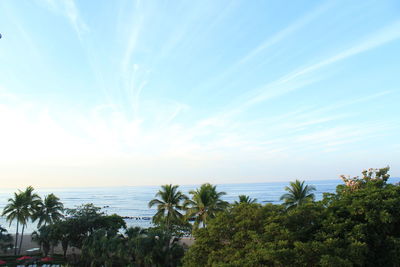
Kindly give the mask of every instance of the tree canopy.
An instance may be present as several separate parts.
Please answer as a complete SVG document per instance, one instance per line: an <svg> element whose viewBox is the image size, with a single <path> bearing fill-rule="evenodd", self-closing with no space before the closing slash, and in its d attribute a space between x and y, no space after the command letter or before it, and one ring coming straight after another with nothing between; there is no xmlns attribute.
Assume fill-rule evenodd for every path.
<svg viewBox="0 0 400 267"><path fill-rule="evenodd" d="M267 204L263 206L258 204L242 205L236 205L216 215L215 219L209 221L207 227L195 230L194 235L196 239L195 243L184 256L184 266L400 266L400 186L386 183L388 178L387 169L365 171L361 178L357 177L353 178L354 182L338 186L335 194L325 194L322 200L317 202L307 201L302 204L287 210L284 205Z"/></svg>

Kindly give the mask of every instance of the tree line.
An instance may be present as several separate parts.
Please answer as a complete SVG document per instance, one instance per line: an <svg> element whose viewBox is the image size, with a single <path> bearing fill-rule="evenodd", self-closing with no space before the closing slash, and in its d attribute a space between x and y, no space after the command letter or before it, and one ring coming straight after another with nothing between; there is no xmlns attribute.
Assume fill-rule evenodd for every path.
<svg viewBox="0 0 400 267"><path fill-rule="evenodd" d="M233 204L222 200L226 193L218 191L216 186L207 183L194 190L190 191L188 196L181 192L178 185L163 185L148 205L157 209L152 221L154 225L147 229L136 227L127 227L123 218L115 214L108 215L92 204L85 204L72 209L65 209L57 197L52 194L42 199L29 187L24 191L17 192L9 201L3 212L9 222L17 221L15 248L18 240L18 225L22 225L22 234L29 219L38 223L38 230L32 234L32 239L39 243L45 256L57 245L61 244L65 257L69 247L78 248L82 255L67 259L70 263L79 266L255 266L400 266L400 186L387 183L389 177L388 168L364 170L361 177L342 177L344 184L337 186L336 193L330 194L325 193L321 201L315 201L314 187L297 180L285 187L286 192L281 198L283 204L268 204L262 205L248 196L242 194ZM185 235L193 235L195 242L189 249L178 241ZM0 229L0 237L9 238L7 234Z"/></svg>
<svg viewBox="0 0 400 267"><path fill-rule="evenodd" d="M254 203L250 204L245 203L233 206L220 213L203 228L196 229L193 233L196 241L185 254L183 261L183 266L297 266L400 266L400 185L387 183L389 177L388 168L363 170L361 177L342 177L344 184L338 185L335 193L325 193L321 201L312 201L312 195L306 190L296 190L303 186L301 182L292 183L287 189L289 195L284 195L285 204L279 205L268 204L262 205ZM308 186L308 191L314 189Z"/></svg>
<svg viewBox="0 0 400 267"><path fill-rule="evenodd" d="M7 221L11 222L16 221L16 229L14 249L14 254L16 255L21 253L21 249L24 236L24 230L30 220L37 223L37 227L45 226L60 220L63 216L63 205L58 198L54 194L50 194L43 199L38 194L34 193L34 188L30 186L23 191L19 190L18 192L14 193L14 197L9 199L7 204L2 212L2 216L6 216ZM22 226L21 235L19 239L19 226ZM19 240L19 248L18 245L18 238Z"/></svg>
<svg viewBox="0 0 400 267"><path fill-rule="evenodd" d="M218 191L216 186L207 183L189 192L190 198L181 192L178 185L163 185L156 194L156 198L149 202L149 207L157 206L157 211L152 220L154 226L147 229L135 228L127 228L124 220L116 214L108 215L92 204L85 204L72 209L65 209L63 204L57 196L51 194L42 198L34 192L33 187L29 186L24 191L18 190L8 202L2 213L10 224L16 222L17 226L15 236L14 245L11 245L11 238L4 228L2 239L3 249L14 248L14 255L21 254L21 249L24 236L24 231L29 221L36 222L38 230L31 233L32 240L39 244L45 257L56 246L60 244L65 258L69 247L74 247L81 251L83 257L72 259L77 264L90 264L94 266L105 264L128 264L132 262L138 266L176 266L180 265L186 248L178 242L180 237L191 234L193 229L203 228L207 227L208 222L217 216L217 214L226 210L232 205L237 205L241 203L255 203L257 199L252 199L248 196L241 195L235 203L231 204L221 198L227 193ZM296 188L292 189L288 194L296 193ZM307 189L302 183L299 190ZM22 227L21 235L18 231Z"/></svg>

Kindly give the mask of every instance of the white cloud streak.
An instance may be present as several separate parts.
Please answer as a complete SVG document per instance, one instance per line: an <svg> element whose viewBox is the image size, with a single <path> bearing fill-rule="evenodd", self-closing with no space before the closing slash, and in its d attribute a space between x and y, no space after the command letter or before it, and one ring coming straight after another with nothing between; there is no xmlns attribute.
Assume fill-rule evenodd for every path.
<svg viewBox="0 0 400 267"><path fill-rule="evenodd" d="M265 51L267 49L280 42L308 24L320 16L332 6L333 2L328 1L318 6L310 12L304 16L298 19L285 28L274 35L268 38L261 44L237 62L236 65L240 65L246 63Z"/></svg>
<svg viewBox="0 0 400 267"><path fill-rule="evenodd" d="M88 26L82 18L76 4L75 0L46 0L44 1L43 1L52 12L59 13L66 17L76 33L79 39L82 41L83 35L90 30Z"/></svg>
<svg viewBox="0 0 400 267"><path fill-rule="evenodd" d="M253 90L250 94L248 93L244 96L242 95L243 102L227 112L221 114L214 118L209 118L205 120L218 120L236 115L245 111L254 105L289 93L302 88L318 80L319 79L313 77L306 79L307 75L333 64L357 55L386 44L400 38L400 19L370 35L358 43L343 51L309 66L303 67L288 74L283 76L276 80L267 84L261 88ZM250 97L248 95L252 94L254 95Z"/></svg>

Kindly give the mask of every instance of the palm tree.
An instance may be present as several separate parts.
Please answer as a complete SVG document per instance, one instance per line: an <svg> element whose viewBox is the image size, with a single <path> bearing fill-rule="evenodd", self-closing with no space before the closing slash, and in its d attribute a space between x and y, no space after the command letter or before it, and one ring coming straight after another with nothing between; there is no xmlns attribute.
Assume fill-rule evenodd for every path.
<svg viewBox="0 0 400 267"><path fill-rule="evenodd" d="M147 234L143 241L140 245L144 245L144 249L145 260L146 266L160 266L167 267L180 266L179 262L184 253L184 249L179 243L179 239L170 232L159 229L150 229Z"/></svg>
<svg viewBox="0 0 400 267"><path fill-rule="evenodd" d="M186 201L185 206L187 209L186 217L195 219L195 227L198 227L202 224L205 228L209 218L214 218L217 212L222 211L228 207L229 203L220 198L227 193L223 192L217 192L216 187L208 183L206 183L196 190L192 190L188 193L192 195L192 199Z"/></svg>
<svg viewBox="0 0 400 267"><path fill-rule="evenodd" d="M62 220L48 226L46 227L50 227L51 230L52 228L53 235L55 240L61 243L64 258L66 258L66 253L70 244L71 240L71 235L73 235L73 229L74 225L71 222L71 220Z"/></svg>
<svg viewBox="0 0 400 267"><path fill-rule="evenodd" d="M316 190L314 186L306 185L304 185L304 181L301 181L297 180L294 182L290 182L290 186L286 186L284 190L288 192L281 196L280 200L284 200L285 204L288 208L296 207L303 204L314 200L315 196L312 192Z"/></svg>
<svg viewBox="0 0 400 267"><path fill-rule="evenodd" d="M82 248L83 253L81 254L85 256L85 260L89 263L91 267L99 266L105 266L105 267L113 265L113 260L117 258L119 249L122 244L123 240L120 235L109 235L105 229L95 230L89 237L87 237L84 241Z"/></svg>
<svg viewBox="0 0 400 267"><path fill-rule="evenodd" d="M157 213L153 217L153 222L157 224L165 223L168 228L170 227L172 223L177 223L181 221L183 217L181 212L184 208L183 204L188 197L178 190L178 185L169 184L161 186L161 188L155 196L159 198L152 199L148 204L150 208L157 205Z"/></svg>
<svg viewBox="0 0 400 267"><path fill-rule="evenodd" d="M238 196L239 200L240 201L235 201L236 206L237 205L242 203L251 204L256 203L257 201L257 199L253 199L248 196L244 195L240 195Z"/></svg>
<svg viewBox="0 0 400 267"><path fill-rule="evenodd" d="M21 194L23 199L22 215L23 219L21 222L22 226L21 236L19 249L19 253L21 252L21 248L23 240L24 230L27 224L28 220L32 218L33 217L36 212L37 214L38 207L41 202L41 198L35 193L33 193L34 189L32 186L28 186L25 190L26 191L19 191L19 194Z"/></svg>
<svg viewBox="0 0 400 267"><path fill-rule="evenodd" d="M8 221L10 225L15 219L17 224L16 227L16 231L14 249L14 255L18 254L17 253L17 249L19 230L19 224L24 222L25 220L25 214L23 214L24 210L23 211L24 203L24 198L22 194L20 193L14 193L14 198L12 198L8 199L8 203L5 207L2 213L2 216L6 216L6 220Z"/></svg>
<svg viewBox="0 0 400 267"><path fill-rule="evenodd" d="M52 229L50 227L49 227L44 226L37 230L39 231L34 231L31 236L33 241L37 242L41 249L43 249L43 253L46 258L48 254L49 254L51 246L51 244L53 241L52 233Z"/></svg>
<svg viewBox="0 0 400 267"><path fill-rule="evenodd" d="M128 228L125 233L124 244L119 253L126 262L134 263L134 266L161 266L165 267L180 266L178 263L184 252L183 248L179 243L179 238L169 231L165 231L165 229L157 228L142 229L138 227L133 228Z"/></svg>
<svg viewBox="0 0 400 267"><path fill-rule="evenodd" d="M63 213L64 207L62 203L58 197L51 193L47 196L45 198L43 202L41 200L38 204L38 208L36 213L34 213L32 218L34 222L35 221L38 220L38 224L37 227L39 228L43 225L45 226L49 224L49 225L54 223L55 222L60 221L61 218L63 218Z"/></svg>
<svg viewBox="0 0 400 267"><path fill-rule="evenodd" d="M142 244L148 233L148 229L144 229L139 227L131 227L126 229L124 237L124 245L120 247L119 255L121 255L121 258L125 258L127 262L134 262L138 266L144 265L144 260L146 253L147 247Z"/></svg>

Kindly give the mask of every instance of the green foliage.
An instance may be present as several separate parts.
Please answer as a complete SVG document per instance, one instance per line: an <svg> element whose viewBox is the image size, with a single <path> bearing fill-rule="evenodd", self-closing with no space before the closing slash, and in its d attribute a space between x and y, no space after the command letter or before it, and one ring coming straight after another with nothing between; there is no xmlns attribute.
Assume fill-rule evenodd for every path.
<svg viewBox="0 0 400 267"><path fill-rule="evenodd" d="M61 243L62 248L64 257L66 257L66 253L68 248L72 241L72 240L76 240L79 235L75 229L75 225L73 220L65 220L61 221L57 221L53 224L48 226L52 229L53 233L54 239Z"/></svg>
<svg viewBox="0 0 400 267"><path fill-rule="evenodd" d="M77 264L81 266L139 266L147 267L160 266L173 267L182 265L189 266L285 266L400 266L400 185L387 184L389 167L380 169L371 169L363 171L361 177L350 178L342 175L345 184L337 186L335 194L324 194L322 201L314 202L314 192L315 188L297 180L284 189L288 192L281 197L285 201L283 205L259 205L255 200L243 195L232 206L221 199L225 192L218 192L215 186L204 184L196 190L190 191L192 198L189 199L178 190L178 186L164 185L148 206L157 206L157 213L153 221L158 227L148 229L132 228L126 229L125 221L117 214L107 215L91 203L67 210L68 218L62 215L63 207L58 198L51 194L42 201L33 191L32 187L14 194L3 211L9 223L17 221L16 247L18 238L18 226L22 225L23 230L29 219L37 219L41 227L32 234L32 239L40 244L45 255L49 253L51 247L61 242L65 254L69 246L80 248L83 256ZM191 231L191 224L183 219L195 219L193 234L197 242L184 254L184 248L178 243L180 236ZM0 248L11 247L12 238L0 226ZM181 213L186 210L185 216Z"/></svg>
<svg viewBox="0 0 400 267"><path fill-rule="evenodd" d="M29 219L30 221L38 211L39 205L41 202L41 198L37 194L33 192L34 190L33 186L29 186L24 190L26 191L20 191L19 195L20 194L22 195L24 203L22 210L22 213L24 217L23 221L21 221L22 227L20 242L19 247L19 255L21 252L22 245L24 234L24 230Z"/></svg>
<svg viewBox="0 0 400 267"><path fill-rule="evenodd" d="M14 249L14 255L18 254L17 253L17 246L19 231L19 224L21 223L25 223L25 219L27 215L23 213L24 199L23 195L20 193L14 193L14 198L12 198L8 199L8 203L4 208L2 214L2 216L6 216L6 220L8 221L11 226L12 221L16 221L16 231Z"/></svg>
<svg viewBox="0 0 400 267"><path fill-rule="evenodd" d="M66 218L68 230L70 230L69 235L70 244L78 248L81 248L85 238L86 238L96 231L99 230L104 230L111 235L115 235L122 228L126 228L126 224L122 217L116 214L110 215L105 215L105 213L101 211L101 208L97 207L90 203L79 206L74 209L68 209L67 213L70 217Z"/></svg>
<svg viewBox="0 0 400 267"><path fill-rule="evenodd" d="M184 266L400 266L400 186L386 183L388 176L388 168L363 173L362 184L355 190L348 185L339 185L336 194L325 194L323 200L316 202L309 201L297 202L296 208L287 209L285 205L276 205L268 204L263 206L255 204L244 204L236 205L218 214L215 219L209 221L207 227L193 231L196 241L184 256ZM299 187L304 189L301 182Z"/></svg>
<svg viewBox="0 0 400 267"><path fill-rule="evenodd" d="M150 228L145 231L142 231L141 234L129 239L130 243L134 242L135 243L133 256L139 266L150 266L169 267L180 266L180 260L183 256L184 252L183 248L178 242L179 239L172 235L172 233L164 229L156 228Z"/></svg>
<svg viewBox="0 0 400 267"><path fill-rule="evenodd" d="M8 233L6 229L0 226L0 250L4 252L8 251L6 250L12 248L12 243L13 239L11 235Z"/></svg>
<svg viewBox="0 0 400 267"><path fill-rule="evenodd" d="M158 196L165 200L165 212L158 222L158 227L149 229L131 228L127 230L125 235L120 233L126 228L126 224L122 217L115 214L107 215L100 208L90 204L85 204L72 209L67 209L67 217L63 216L63 205L55 195L49 194L42 202L38 195L34 193L32 187L14 194L14 198L10 199L3 212L9 222L17 221L17 236L19 224L26 225L28 219L38 220L38 230L32 233L32 240L38 243L45 257L49 254L51 247L61 243L65 259L67 248L71 246L81 249L82 253L81 259L74 260L74 264L80 266L141 266L145 267L162 266L181 266L181 259L184 253L184 249L179 243L179 238L182 234L191 230L191 226L187 221L174 219L182 219L183 215L178 210L183 210L183 202L187 197L177 190L177 186L165 186L163 191L170 192L165 197L161 195L162 191ZM11 243L12 239L3 228L0 228L0 248L12 247ZM174 203L171 210L169 203Z"/></svg>
<svg viewBox="0 0 400 267"><path fill-rule="evenodd" d="M240 195L238 196L239 200L240 201L235 201L234 203L235 205L244 204L242 203L247 204L253 204L257 202L257 199L253 199L248 196L244 195Z"/></svg>
<svg viewBox="0 0 400 267"><path fill-rule="evenodd" d="M15 220L17 223L15 240L14 249L14 254L17 255L17 250L19 230L19 225L22 224L22 231L20 239L19 250L20 254L23 238L24 230L28 221L32 218L37 211L38 210L38 206L41 201L40 197L34 192L34 188L32 186L28 186L24 191L19 190L18 193L14 193L14 198L10 198L7 205L4 207L3 211L2 216L6 216L7 221L11 224Z"/></svg>
<svg viewBox="0 0 400 267"><path fill-rule="evenodd" d="M356 259L361 259L364 266L399 266L400 262L398 255L400 247L400 187L397 185L383 183L371 180L356 190L338 190L337 194L333 195L328 195L324 201L329 204L325 226L325 233L328 238L338 237L342 238L343 246L356 247L358 251Z"/></svg>
<svg viewBox="0 0 400 267"><path fill-rule="evenodd" d="M180 266L180 261L184 252L183 247L178 243L178 239L169 232L159 228L142 229L137 227L127 229L124 235L115 235L111 234L106 231L101 229L94 232L84 240L82 248L82 260L81 265L86 266L124 266L163 267L171 267Z"/></svg>
<svg viewBox="0 0 400 267"><path fill-rule="evenodd" d="M388 165L387 167L378 169L371 168L368 170L363 170L362 172L362 176L361 178L358 176L351 178L349 176L341 175L341 177L345 184L345 187L341 187L341 189L350 190L348 191L353 191L366 186L368 185L371 186L371 185L381 187L385 185L390 176L387 172L391 169Z"/></svg>
<svg viewBox="0 0 400 267"><path fill-rule="evenodd" d="M71 209L66 209L67 214L72 217L83 218L92 218L104 215L105 213L101 211L101 208L93 205L93 203L88 203L75 207L77 208Z"/></svg>
<svg viewBox="0 0 400 267"><path fill-rule="evenodd" d="M306 182L297 180L294 182L290 182L290 186L285 186L285 191L289 192L281 196L281 200L284 200L285 205L289 208L297 207L298 206L308 202L313 201L315 196L312 192L316 190L314 186L306 185L303 184Z"/></svg>
<svg viewBox="0 0 400 267"><path fill-rule="evenodd" d="M37 211L33 214L32 219L34 221L38 220L38 227L39 229L42 225L46 225L51 224L55 222L60 221L61 218L63 218L63 213L64 207L59 198L53 194L50 194L44 198L44 201L40 201L37 206Z"/></svg>
<svg viewBox="0 0 400 267"><path fill-rule="evenodd" d="M223 192L219 192L216 190L216 186L206 183L199 188L195 190L188 192L192 195L192 199L188 199L185 204L187 210L186 214L187 218L194 218L195 222L194 224L195 228L197 228L202 225L202 226L206 227L209 219L214 218L218 212L223 211L229 206L228 202L222 200L221 197L227 193Z"/></svg>
<svg viewBox="0 0 400 267"><path fill-rule="evenodd" d="M179 185L172 185L170 184L161 186L161 190L159 190L155 196L159 198L154 199L149 202L149 207L157 206L157 213L153 217L153 222L157 225L164 225L168 228L173 227L173 225L180 225L184 224L183 215L181 212L184 210L184 202L188 197L178 190Z"/></svg>
<svg viewBox="0 0 400 267"><path fill-rule="evenodd" d="M196 241L194 245L190 247L184 258L184 266L210 266L213 264L216 266L222 266L227 263L224 258L228 255L227 260L232 259L232 264L244 257L246 253L250 253L252 251L245 251L246 241L249 245L254 240L258 238L257 233L262 231L263 227L262 218L265 216L261 207L259 204L250 204L248 205L238 205L217 215L215 219L210 221L206 228L200 228L194 231ZM271 205L272 208L276 207Z"/></svg>
<svg viewBox="0 0 400 267"><path fill-rule="evenodd" d="M110 233L103 229L98 229L100 230L96 230L84 240L82 247L82 258L84 262L91 266L111 266L118 261L117 253L120 248L122 244L122 239L118 236L114 234Z"/></svg>
<svg viewBox="0 0 400 267"><path fill-rule="evenodd" d="M53 230L51 226L42 226L42 227L32 233L32 241L34 241L38 243L38 244L42 249L43 253L45 257L48 255L52 244L58 243L57 242Z"/></svg>

